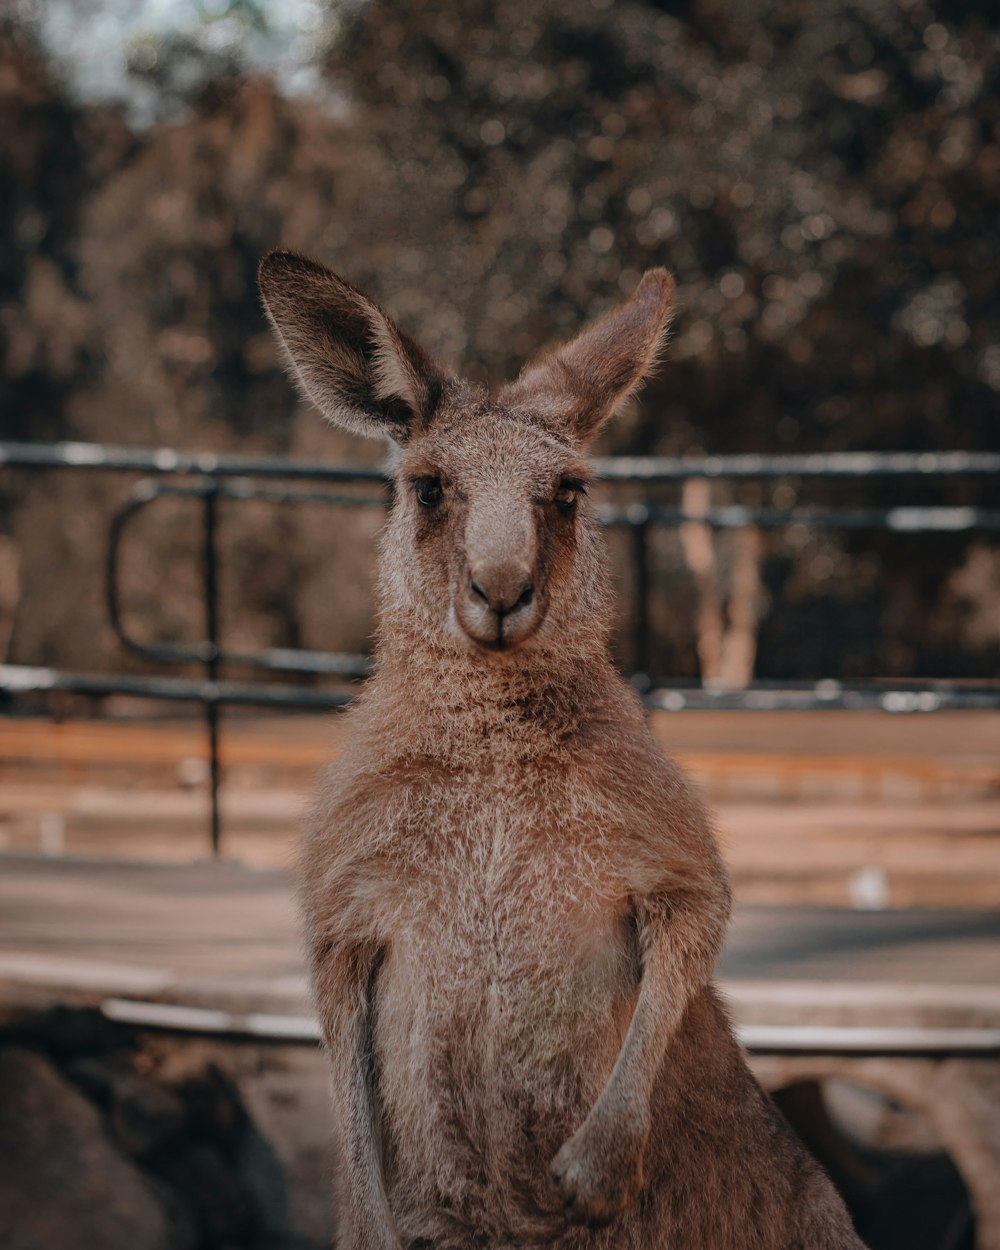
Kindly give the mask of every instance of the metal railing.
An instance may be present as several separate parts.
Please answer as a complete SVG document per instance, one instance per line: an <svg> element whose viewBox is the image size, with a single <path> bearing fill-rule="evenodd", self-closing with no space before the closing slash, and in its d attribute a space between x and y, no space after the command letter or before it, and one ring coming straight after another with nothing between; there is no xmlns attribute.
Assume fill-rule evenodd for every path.
<svg viewBox="0 0 1000 1250"><path fill-rule="evenodd" d="M387 504L390 480L380 469L270 458L181 453L171 449L139 450L78 443L0 443L0 468L102 471L144 474L110 520L106 562L106 600L110 625L125 649L157 664L196 663L204 678L81 673L17 665L0 665L0 689L13 693L68 691L94 696L118 694L200 703L205 717L209 763L212 849L219 852L219 716L222 705L324 709L342 706L352 698L345 690L315 689L289 683L233 681L220 677L222 667L235 664L278 673L359 679L367 670L367 656L290 648L263 648L249 653L225 649L220 636L218 518L220 501L262 500L284 505L314 504L381 509ZM668 711L710 708L744 710L869 709L903 713L1000 708L1000 683L848 684L830 680L808 683L756 683L743 690L722 690L649 679L651 574L649 541L652 531L694 523L714 529L805 527L921 534L1000 531L1000 510L979 507L915 506L811 509L721 506L694 515L674 506L635 502L597 505L596 516L605 526L629 532L635 591L633 642L639 687L650 707ZM120 573L122 542L130 524L145 509L164 497L192 499L201 507L201 595L205 637L187 646L135 638L124 623ZM594 460L595 473L604 482L644 486L695 479L880 478L946 479L975 476L1000 478L1000 452L868 452L809 455L614 458ZM344 485L371 487L367 494L345 493Z"/></svg>

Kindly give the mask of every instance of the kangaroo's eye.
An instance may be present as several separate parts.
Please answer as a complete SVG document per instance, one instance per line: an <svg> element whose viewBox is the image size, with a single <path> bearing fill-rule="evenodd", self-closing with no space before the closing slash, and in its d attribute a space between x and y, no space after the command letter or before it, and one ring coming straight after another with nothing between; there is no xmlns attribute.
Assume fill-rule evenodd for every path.
<svg viewBox="0 0 1000 1250"><path fill-rule="evenodd" d="M433 477L421 477L414 482L414 488L419 503L425 508L433 508L439 504L443 496L443 491L440 479Z"/></svg>
<svg viewBox="0 0 1000 1250"><path fill-rule="evenodd" d="M581 486L574 482L566 482L561 483L554 497L554 503L562 510L566 512L572 511L576 504L579 496L582 492Z"/></svg>

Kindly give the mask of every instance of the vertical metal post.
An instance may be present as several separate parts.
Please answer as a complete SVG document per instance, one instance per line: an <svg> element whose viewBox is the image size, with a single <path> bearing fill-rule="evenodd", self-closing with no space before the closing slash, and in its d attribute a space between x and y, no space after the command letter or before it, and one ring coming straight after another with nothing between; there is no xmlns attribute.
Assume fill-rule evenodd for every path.
<svg viewBox="0 0 1000 1250"><path fill-rule="evenodd" d="M635 608L633 626L633 644L635 673L645 676L649 675L649 595L650 587L648 537L649 526L648 509L642 505L634 505L629 509L633 552Z"/></svg>
<svg viewBox="0 0 1000 1250"><path fill-rule="evenodd" d="M208 680L213 683L218 676L219 653L218 596L216 538L218 490L214 479L208 479L203 493L203 590L206 619L206 639L204 663ZM213 857L219 857L221 836L219 798L220 778L219 741L219 704L213 697L204 702L206 727L208 732L210 804L210 832Z"/></svg>

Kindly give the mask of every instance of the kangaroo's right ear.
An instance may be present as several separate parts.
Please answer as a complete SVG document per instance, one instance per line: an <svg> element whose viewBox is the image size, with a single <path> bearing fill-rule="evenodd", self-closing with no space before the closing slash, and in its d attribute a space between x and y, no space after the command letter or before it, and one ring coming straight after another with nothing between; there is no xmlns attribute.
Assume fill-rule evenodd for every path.
<svg viewBox="0 0 1000 1250"><path fill-rule="evenodd" d="M529 363L516 380L505 387L502 396L508 403L529 405L585 447L629 395L633 394L656 365L657 355L665 340L672 309L674 285L671 275L660 267L646 272L631 297L565 344Z"/></svg>
<svg viewBox="0 0 1000 1250"><path fill-rule="evenodd" d="M325 417L356 433L406 442L413 430L428 423L438 404L446 377L415 343L368 297L327 268L289 251L271 251L260 263L258 278L265 309L305 395L315 403Z"/></svg>

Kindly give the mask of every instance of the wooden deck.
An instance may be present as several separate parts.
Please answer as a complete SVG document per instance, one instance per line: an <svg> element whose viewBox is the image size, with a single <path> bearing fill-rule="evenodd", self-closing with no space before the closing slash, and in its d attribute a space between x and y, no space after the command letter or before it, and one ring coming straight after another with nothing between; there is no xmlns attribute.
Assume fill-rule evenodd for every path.
<svg viewBox="0 0 1000 1250"><path fill-rule="evenodd" d="M1000 714L946 714L931 718L932 724L853 713L720 714L690 713L683 716L655 713L651 719L657 737L691 773L714 789L767 779L775 781L781 797L794 797L811 783L856 783L863 798L878 798L886 784L903 782L934 798L952 792L979 796L1000 794ZM203 733L198 722L47 721L0 718L0 768L7 777L42 776L53 781L78 782L129 773L144 784L177 779L177 770L204 755ZM267 775L305 784L339 747L343 727L338 717L284 717L267 720L230 719L221 742L222 764L230 770L264 770Z"/></svg>
<svg viewBox="0 0 1000 1250"><path fill-rule="evenodd" d="M1000 714L985 713L900 717L847 713L694 713L653 717L654 731L702 789L714 811L739 900L758 904L891 907L1000 908ZM196 721L81 721L61 723L0 718L0 851L186 862L206 854L207 812L203 727ZM223 719L223 853L262 868L289 864L304 804L323 762L339 749L345 722L339 717L248 717L228 712Z"/></svg>

